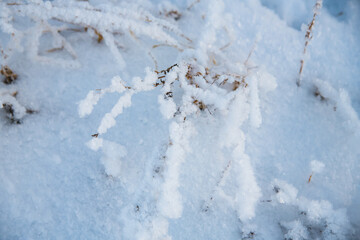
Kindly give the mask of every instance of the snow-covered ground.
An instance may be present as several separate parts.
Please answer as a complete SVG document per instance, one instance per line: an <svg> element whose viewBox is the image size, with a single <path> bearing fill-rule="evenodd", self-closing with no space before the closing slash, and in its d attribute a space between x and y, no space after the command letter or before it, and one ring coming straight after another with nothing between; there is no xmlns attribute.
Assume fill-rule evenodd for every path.
<svg viewBox="0 0 360 240"><path fill-rule="evenodd" d="M0 239L301 239L360 239L360 84L360 2L356 0L324 0L321 8L319 0L261 0L115 1L0 1L0 35L1 65L9 67L19 77L11 84L0 83ZM308 26L316 12L314 28ZM300 60L305 64L299 77ZM304 37L310 27L310 37ZM295 83L301 78L300 87Z"/></svg>

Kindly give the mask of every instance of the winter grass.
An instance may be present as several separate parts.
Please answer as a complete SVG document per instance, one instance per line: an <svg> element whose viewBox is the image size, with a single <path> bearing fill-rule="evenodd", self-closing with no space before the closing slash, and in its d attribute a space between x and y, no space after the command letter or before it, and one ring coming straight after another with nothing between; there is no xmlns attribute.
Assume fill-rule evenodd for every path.
<svg viewBox="0 0 360 240"><path fill-rule="evenodd" d="M145 204L132 206L133 202L126 202L119 213L123 234L140 239L172 239L172 230L186 213L186 204L192 201L182 188L184 183L183 177L189 169L183 167L191 161L196 162L199 149L211 151L216 147L217 157L211 158L202 167L208 169L205 177L210 179L216 177L208 198L204 197L203 205L197 210L203 214L210 214L222 201L236 216L241 239L268 237L259 235L263 229L259 215L264 208L263 203L270 203L271 215L281 220L275 224L285 239L345 239L353 233L345 208L339 208L324 197L318 199L303 195L300 189L289 183L292 179L280 180L271 175L271 197L267 200L268 192L263 186L261 176L257 175L256 161L246 148L252 132L260 131L266 119L263 112L268 110L264 102L268 93L277 92L277 79L264 68L261 61L252 57L260 37L256 37L252 48L236 49L240 54L231 54L232 46L236 41L235 29L240 25L227 10L225 1L195 1L187 7L187 11L206 11L200 21L203 26L198 36L191 39L183 34L177 22L186 20L191 14L169 3L161 5L159 16L135 3L112 6L106 4L92 5L87 2L44 2L40 1L20 2L13 4L9 2L1 3L2 11L0 21L1 29L11 40L6 42L2 64L8 64L20 54L26 54L31 61L59 66L68 69L74 68L82 69L78 49L65 31L86 33L97 42L95 48L105 45L122 72L128 68L125 48L137 47L136 42L152 42L144 48L142 58L154 49L164 45L177 50L177 59L165 60L166 64L162 71L158 69L159 58L152 55L156 68L146 67L143 75L142 68L134 78L122 73L113 77L108 87L103 81L100 89L89 91L78 104L78 114L84 124L93 114L110 95L118 97L109 110L100 119L97 126L87 126L91 132L86 145L95 152L100 151L99 161L105 171L106 179L121 183L128 192L133 191L122 175L127 167L128 156L134 154L122 144L122 138L111 138L111 132L121 132L125 128L136 130L136 126L125 126L118 123L127 111L133 111L135 99L145 93L156 96L159 111L168 124L168 136L162 141L166 143L163 150L159 169L153 170L151 163L136 166L136 170L145 172L146 181L139 186L136 202L142 193L151 200ZM358 130L359 119L346 89L338 89L328 82L316 79L308 82L314 86L309 98L315 97L342 117L346 129L355 134ZM0 103L12 119L21 119L29 111L16 100L16 89L12 86L0 90ZM329 165L322 161L312 160L304 183L310 187ZM219 136L214 146L207 146L198 134L205 118L214 125L207 125L214 132L212 136ZM322 4L319 0L305 38L304 56L310 41L315 19ZM41 39L44 34L50 34L52 41L46 42L45 54ZM31 19L31 24L19 28L18 23L22 19ZM132 39L130 46L123 45L124 35ZM69 58L63 58L53 52L67 52ZM281 210L290 214L287 218L278 217ZM221 161L225 161L221 168L209 168ZM304 64L302 59L299 75L299 86ZM267 141L276 140L276 136L267 136ZM245 6L256 9L256 2ZM206 187L200 185L199 190ZM145 109L139 109L140 114Z"/></svg>

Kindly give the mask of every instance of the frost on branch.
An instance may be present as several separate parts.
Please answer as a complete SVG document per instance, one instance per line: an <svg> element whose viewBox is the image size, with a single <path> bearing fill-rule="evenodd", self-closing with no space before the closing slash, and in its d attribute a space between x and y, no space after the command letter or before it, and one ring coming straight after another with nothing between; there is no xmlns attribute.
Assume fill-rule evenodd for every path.
<svg viewBox="0 0 360 240"><path fill-rule="evenodd" d="M104 154L103 155L101 159L101 161L105 168L105 171L108 175L116 177L120 177L121 169L121 158L125 157L127 153L126 154L126 149L122 146L116 143L108 141L104 141L102 149Z"/></svg>
<svg viewBox="0 0 360 240"><path fill-rule="evenodd" d="M281 225L287 232L284 236L285 239L300 240L309 239L309 235L307 230L305 226L298 220L293 220L295 221L281 223Z"/></svg>
<svg viewBox="0 0 360 240"><path fill-rule="evenodd" d="M345 239L348 234L352 232L352 229L346 213L346 209L334 209L331 203L325 200L312 200L298 195L298 191L295 187L288 183L277 179L275 179L272 184L273 189L275 193L273 197L274 206L284 208L296 208L298 218L288 222L280 222L280 225L283 227L285 239Z"/></svg>
<svg viewBox="0 0 360 240"><path fill-rule="evenodd" d="M314 95L323 102L329 104L333 109L335 111L340 115L344 122L343 126L350 131L355 132L360 128L360 121L358 116L354 108L352 107L351 100L346 90L341 88L337 90L327 82L319 79L315 79L313 83L315 88Z"/></svg>
<svg viewBox="0 0 360 240"><path fill-rule="evenodd" d="M250 53L248 59L239 61L230 60L224 53L224 49L230 46L232 42L231 16L223 13L223 1L214 1L209 6L209 14L206 19L206 26L198 42L194 44L194 49L190 48L180 53L175 64L169 64L167 68L160 71L147 69L144 78L135 77L130 81L122 81L119 76L114 78L110 87L96 91L90 91L85 99L79 103L79 115L83 117L91 113L93 108L104 95L111 92L117 92L120 96L110 112L104 115L92 139L88 144L94 151L101 149L107 157L111 151L105 150L108 141L103 138L104 134L116 125L116 120L131 104L132 99L139 93L161 88L158 100L160 111L164 118L169 121L169 138L164 157L161 187L156 194L155 212L150 217L149 229L143 231L155 235L154 231L162 226L168 226L168 219L177 219L182 217L184 205L184 198L180 190L181 183L180 178L184 162L191 157L193 141L196 134L199 116L216 119L220 130L218 142L219 151L223 153L223 158L229 156L225 169L219 170L221 177L212 194L205 202L203 212L208 211L213 206L212 202L216 199L225 200L237 214L238 218L245 228L251 226L251 221L255 216L257 203L262 194L258 185L250 157L245 152L245 135L241 128L246 123L255 128L260 127L262 121L260 100L262 95L276 88L275 78L260 68L254 68L249 59L253 50ZM103 164L108 175L113 175L108 168L115 161L111 160ZM230 193L225 191L227 184L236 189ZM228 181L227 176L231 174L235 176L236 182ZM167 230L159 234L163 237L167 237ZM221 36L224 31L226 38L225 44ZM124 157L125 153L123 154L116 156L117 159ZM154 219L161 219L160 223Z"/></svg>
<svg viewBox="0 0 360 240"><path fill-rule="evenodd" d="M322 9L322 4L323 0L317 0L313 10L313 17L311 21L308 25L305 36L305 41L304 45L303 54L302 58L300 62L300 66L299 73L296 83L298 87L301 85L303 69L304 67L305 59L307 52L307 48L309 44L313 37L313 29L315 25L316 18L320 13L321 7Z"/></svg>
<svg viewBox="0 0 360 240"><path fill-rule="evenodd" d="M140 92L154 89L154 86L157 79L156 74L148 69L146 69L147 76L142 80L138 77L133 77L133 87L126 86L124 81L118 76L113 78L109 87L89 92L85 99L79 102L78 112L81 118L91 114L93 108L104 95L108 93L112 93L116 92L122 94L115 105L113 106L112 110L103 117L99 126L98 125L97 133L93 135L93 138L87 143L88 147L95 151L102 149L105 156L102 160L107 174L113 176L119 176L119 170L113 171L112 167L115 160L111 158L115 158L117 163L120 164L120 159L126 155L126 150L123 146L116 144L117 147L113 147L115 143L103 139L101 136L107 132L111 128L115 126L117 117L122 113L124 109L130 107L132 96ZM115 153L119 150L122 153ZM116 168L118 168L116 164Z"/></svg>
<svg viewBox="0 0 360 240"><path fill-rule="evenodd" d="M155 17L149 12L143 9L138 4L133 4L123 3L119 6L100 5L94 6L88 2L74 1L69 1L65 2L59 1L47 2L39 1L16 1L16 3L8 2L4 2L0 3L0 29L5 33L9 34L11 38L6 49L9 55L15 51L24 52L24 47L21 42L26 42L26 50L28 55L31 59L45 63L51 63L60 65L66 67L79 67L80 64L77 59L77 55L71 43L62 33L64 31L87 32L91 35L96 35L99 43L103 40L110 50L121 69L125 69L126 65L119 48L119 36L126 34L132 38L135 36L144 36L157 41L162 44L174 46L181 50L184 44L190 41L174 24ZM39 54L40 39L45 33L49 33L53 36L52 48L47 50L47 53L58 51L65 51L71 56L72 60L51 57ZM22 18L24 22L24 18L29 19L35 24L30 25L25 23L23 27L27 26L26 30L19 30L16 26L15 21Z"/></svg>
<svg viewBox="0 0 360 240"><path fill-rule="evenodd" d="M0 87L0 109L4 112L6 116L10 121L12 123L20 124L23 117L27 114L31 114L37 112L30 109L25 108L17 99L18 91L11 86L5 87ZM3 82L7 85L11 85L17 79L18 75L11 70L7 65L1 67L0 73L3 78Z"/></svg>
<svg viewBox="0 0 360 240"><path fill-rule="evenodd" d="M28 110L17 101L16 97L17 91L13 92L3 89L0 88L0 109L2 109L5 111L6 115L11 121L12 122L16 123L20 123L20 119L21 119L26 115L27 111Z"/></svg>
<svg viewBox="0 0 360 240"><path fill-rule="evenodd" d="M120 94L119 99L110 112L104 115L101 121L96 134L87 145L94 150L102 149L105 156L102 160L107 174L118 177L121 159L125 154L112 153L108 149L114 149L105 145L110 141L103 139L103 135L116 124L116 119L126 108L131 106L131 99L141 92L153 90L160 87L160 93L158 100L160 111L165 119L169 119L169 140L165 156L165 162L163 176L163 181L156 205L159 217L164 220L181 218L183 210L183 198L179 189L180 185L181 166L192 152L191 139L196 133L197 116L201 115L218 119L222 127L218 144L223 151L231 151L228 167L224 171L224 175L208 203L207 209L211 207L211 201L216 198L226 198L237 213L240 220L245 224L254 217L257 203L262 194L256 180L250 157L245 154L245 136L241 129L242 124L251 118L251 108L255 105L259 106L256 111L260 111L259 101L254 101L251 96L260 94L258 89L271 90L277 85L272 81L271 87L261 84L266 81L261 78L268 77L270 81L274 80L270 75L261 73L253 76L258 78L260 86L252 88L251 83L247 83L244 73L234 73L227 69L209 68L201 65L194 59L190 58L161 71L152 71L147 68L145 78L133 77L131 85L127 85L118 77L113 78L111 86L98 91L91 91L85 99L79 103L79 115L83 117L92 112L93 107L105 93L116 92ZM236 181L237 191L232 195L228 196L221 188L226 184L234 184L226 181L226 176L230 172L237 175ZM121 146L117 145L121 149L125 149Z"/></svg>

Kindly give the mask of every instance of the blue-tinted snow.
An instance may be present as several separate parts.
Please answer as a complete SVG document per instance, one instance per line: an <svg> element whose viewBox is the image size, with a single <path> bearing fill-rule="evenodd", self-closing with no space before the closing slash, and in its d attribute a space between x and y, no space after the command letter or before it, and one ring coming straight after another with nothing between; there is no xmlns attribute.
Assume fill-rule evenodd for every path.
<svg viewBox="0 0 360 240"><path fill-rule="evenodd" d="M79 33L71 36L82 67L78 69L66 69L31 61L25 54L17 54L8 63L20 76L16 86L19 102L39 112L23 119L20 125L10 124L2 112L0 126L0 239L134 239L139 230L148 226L151 216L156 213L156 200L161 187L161 168L168 141L168 122L162 118L157 101L159 91L142 93L133 98L132 106L117 118L117 125L106 133L106 138L125 146L128 154L122 161L122 177L118 179L107 175L101 161L102 153L91 151L85 144L95 132L104 114L109 112L118 98L116 94L106 95L87 118L78 117L78 103L92 90L109 86L112 76L119 75L129 82L132 76L145 76L144 68L154 64L141 45L129 39L123 41L130 46L123 53L128 67L124 72L120 71L108 49L87 35ZM303 85L300 89L295 84L303 49L305 29L300 26L311 21L314 1L230 1L225 1L225 12L232 14L236 39L225 54L246 57L257 38L256 48L251 61L276 77L278 88L260 98L262 125L257 130L245 124L242 129L246 136L245 153L250 157L262 195L256 209L256 216L251 221L257 239L283 239L286 231L279 223L300 220L306 223L306 216L299 214L299 206L276 204L274 198L274 179L285 181L297 188L299 198L329 201L334 209L345 209L355 233L347 238L359 239L360 233L360 202L359 129L349 127L346 116L334 110L334 106L314 96L314 79L318 78L329 83L335 89L346 89L356 113L360 113L359 85L360 67L360 1L326 1L317 20L303 75ZM227 161L218 157L217 143L219 128L217 119L199 117L196 127L198 132L192 139L192 150L181 167L180 188L185 209L180 219L169 219L169 234L174 239L238 239L250 232L239 220L236 213L223 198L210 199ZM200 14L206 15L207 4L204 0L186 12L184 4L174 1L184 13L178 26L193 39L198 39L203 25ZM176 50L166 48L153 50L162 70L176 62ZM314 159L326 165L321 173L313 173L310 184L311 164ZM235 190L229 183L223 190L230 193ZM210 210L204 211L204 203L211 201ZM2 34L0 41L7 41L7 36ZM230 174L230 183L236 176Z"/></svg>

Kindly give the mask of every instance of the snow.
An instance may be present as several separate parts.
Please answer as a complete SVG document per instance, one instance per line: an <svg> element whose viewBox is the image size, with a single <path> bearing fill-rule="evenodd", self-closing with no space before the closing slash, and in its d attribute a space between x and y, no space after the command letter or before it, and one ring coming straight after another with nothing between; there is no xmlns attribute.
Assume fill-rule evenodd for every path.
<svg viewBox="0 0 360 240"><path fill-rule="evenodd" d="M314 160L310 162L310 164L312 172L317 173L321 173L323 170L325 166L325 164L319 161L315 160Z"/></svg>
<svg viewBox="0 0 360 240"><path fill-rule="evenodd" d="M105 141L105 142L101 144L105 147L102 148L103 154L101 161L104 166L106 174L110 176L116 177L120 177L121 175L121 162L122 158L126 156L126 149L122 146L113 142Z"/></svg>
<svg viewBox="0 0 360 240"><path fill-rule="evenodd" d="M260 127L261 123L262 123L262 119L260 107L260 102L258 92L258 82L257 78L253 77L250 80L251 95L250 99L251 103L251 107L250 117L251 125L256 128Z"/></svg>
<svg viewBox="0 0 360 240"><path fill-rule="evenodd" d="M0 90L0 108L4 108L11 107L13 110L13 118L16 119L20 119L24 117L26 113L26 108L19 103L13 95L14 92L10 92L6 90Z"/></svg>
<svg viewBox="0 0 360 240"><path fill-rule="evenodd" d="M283 181L276 179L275 179L273 183L273 188L276 194L276 199L279 203L284 204L290 204L296 200L298 194L298 190L291 185Z"/></svg>
<svg viewBox="0 0 360 240"><path fill-rule="evenodd" d="M359 121L358 116L356 112L351 105L351 101L347 92L345 89L341 88L338 90L334 89L330 84L319 79L315 79L314 83L322 97L331 104L333 105L334 111L339 111L344 120L344 124L351 132L355 129L359 128Z"/></svg>
<svg viewBox="0 0 360 240"><path fill-rule="evenodd" d="M317 1L225 0L164 1L160 0L72 1L4 1L0 3L0 65L9 67L19 77L10 85L0 82L0 192L0 239L293 239L360 239L360 194L359 135L360 91L358 81L360 73L360 3L355 0L338 1L326 0L322 6L314 7ZM315 10L316 19L309 38L305 37ZM299 74L300 60L304 61L303 72ZM295 83L301 78L300 87Z"/></svg>
<svg viewBox="0 0 360 240"><path fill-rule="evenodd" d="M296 221L282 223L280 224L284 227L289 231L284 235L285 239L290 239L297 240L308 239L309 237L306 229L305 226L303 226L301 222L297 220L294 220Z"/></svg>
<svg viewBox="0 0 360 240"><path fill-rule="evenodd" d="M108 129L114 126L115 126L116 123L115 118L122 113L124 108L127 108L131 106L131 101L132 93L130 92L131 93L127 93L120 97L118 101L114 106L111 111L112 112L107 113L102 119L99 127L97 132L100 134L102 134L106 133Z"/></svg>

